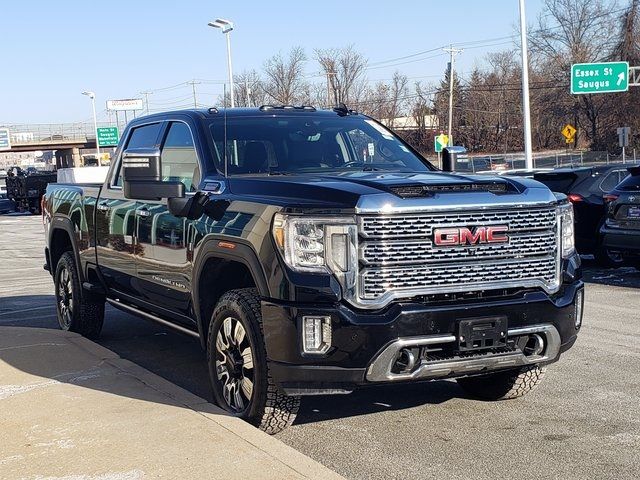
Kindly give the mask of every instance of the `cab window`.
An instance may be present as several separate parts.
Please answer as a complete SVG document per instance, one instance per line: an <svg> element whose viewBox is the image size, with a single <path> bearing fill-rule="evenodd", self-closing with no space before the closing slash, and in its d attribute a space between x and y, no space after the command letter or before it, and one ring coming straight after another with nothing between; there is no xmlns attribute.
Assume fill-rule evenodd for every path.
<svg viewBox="0 0 640 480"><path fill-rule="evenodd" d="M161 127L161 123L154 123L137 127L133 129L125 147L125 149L134 148L152 148L157 145L157 140ZM118 174L113 185L121 187L123 185L121 165L118 168Z"/></svg>
<svg viewBox="0 0 640 480"><path fill-rule="evenodd" d="M200 170L192 134L187 124L180 122L172 122L167 133L161 152L162 177L164 181L179 181L185 184L186 191L195 191L200 183Z"/></svg>

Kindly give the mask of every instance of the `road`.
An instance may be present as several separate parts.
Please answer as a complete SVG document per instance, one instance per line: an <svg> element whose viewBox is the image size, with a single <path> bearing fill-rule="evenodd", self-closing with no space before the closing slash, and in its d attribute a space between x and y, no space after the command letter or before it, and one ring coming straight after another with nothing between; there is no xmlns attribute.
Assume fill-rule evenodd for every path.
<svg viewBox="0 0 640 480"><path fill-rule="evenodd" d="M587 478L640 479L640 323L640 273L630 269L600 270L586 264L587 283L584 326L576 346L550 367L540 388L521 400L493 403L468 399L453 381L440 381L414 385L368 388L346 396L304 398L296 424L276 437L334 470L352 479L433 478L487 479L492 478L583 479ZM39 217L0 216L0 325L57 328L50 277L42 269L43 231ZM107 319L99 344L202 397L211 399L204 357L196 341L107 307Z"/></svg>

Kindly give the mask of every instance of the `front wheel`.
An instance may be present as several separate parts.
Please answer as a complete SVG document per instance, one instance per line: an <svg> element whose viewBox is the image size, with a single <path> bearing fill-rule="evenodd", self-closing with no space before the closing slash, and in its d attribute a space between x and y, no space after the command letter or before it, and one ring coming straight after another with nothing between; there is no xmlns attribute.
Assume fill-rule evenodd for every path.
<svg viewBox="0 0 640 480"><path fill-rule="evenodd" d="M523 396L538 386L543 378L546 369L537 365L531 365L516 369L484 375L472 377L466 377L457 379L458 384L462 387L465 392L472 396L485 400L502 400L518 398Z"/></svg>
<svg viewBox="0 0 640 480"><path fill-rule="evenodd" d="M262 322L259 295L255 289L240 289L227 292L220 299L213 313L208 333L207 354L210 378L216 403L230 413L251 423L267 433L272 434L280 432L292 423L298 411L300 398L284 394L273 381L268 367L262 331Z"/></svg>
<svg viewBox="0 0 640 480"><path fill-rule="evenodd" d="M54 279L58 322L62 330L75 332L92 339L96 339L99 335L103 326L105 305L104 299L82 290L80 279L74 256L71 252L65 252L60 258L57 264Z"/></svg>

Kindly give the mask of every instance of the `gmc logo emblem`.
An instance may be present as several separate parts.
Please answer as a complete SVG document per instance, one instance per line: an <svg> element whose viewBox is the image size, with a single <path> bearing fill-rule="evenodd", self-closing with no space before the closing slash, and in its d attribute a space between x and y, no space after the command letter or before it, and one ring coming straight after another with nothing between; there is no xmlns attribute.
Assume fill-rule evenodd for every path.
<svg viewBox="0 0 640 480"><path fill-rule="evenodd" d="M479 226L472 230L466 227L460 228L446 228L434 229L433 245L440 246L477 245L482 244L486 244L509 243L509 237L505 234L508 230L508 226Z"/></svg>

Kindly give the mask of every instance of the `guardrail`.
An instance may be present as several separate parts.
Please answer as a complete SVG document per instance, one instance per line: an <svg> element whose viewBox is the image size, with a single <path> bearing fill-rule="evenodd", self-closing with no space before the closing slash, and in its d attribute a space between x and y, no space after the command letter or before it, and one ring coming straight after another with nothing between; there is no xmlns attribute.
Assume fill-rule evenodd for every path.
<svg viewBox="0 0 640 480"><path fill-rule="evenodd" d="M43 143L66 143L95 141L95 134L93 122L87 123L39 124L24 124L2 125L9 129L10 139L12 145L25 145ZM108 123L99 123L98 127L112 125Z"/></svg>

